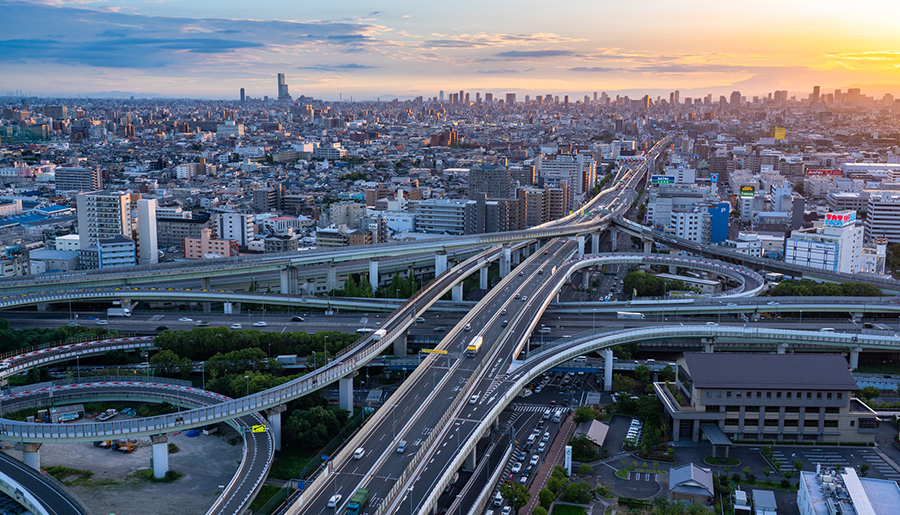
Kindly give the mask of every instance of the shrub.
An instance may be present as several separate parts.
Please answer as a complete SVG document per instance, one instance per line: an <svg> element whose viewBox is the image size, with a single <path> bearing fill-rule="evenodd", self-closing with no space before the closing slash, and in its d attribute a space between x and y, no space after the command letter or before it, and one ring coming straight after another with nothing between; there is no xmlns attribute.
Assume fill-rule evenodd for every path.
<svg viewBox="0 0 900 515"><path fill-rule="evenodd" d="M538 506L533 510L532 514L535 515L547 515L548 513L547 509L543 508L545 507Z"/></svg>
<svg viewBox="0 0 900 515"><path fill-rule="evenodd" d="M588 475L592 473L593 469L590 465L586 463L582 463L579 467L578 472L579 475Z"/></svg>
<svg viewBox="0 0 900 515"><path fill-rule="evenodd" d="M791 483L788 478L783 478L780 482L781 486L785 488L789 488L791 487Z"/></svg>

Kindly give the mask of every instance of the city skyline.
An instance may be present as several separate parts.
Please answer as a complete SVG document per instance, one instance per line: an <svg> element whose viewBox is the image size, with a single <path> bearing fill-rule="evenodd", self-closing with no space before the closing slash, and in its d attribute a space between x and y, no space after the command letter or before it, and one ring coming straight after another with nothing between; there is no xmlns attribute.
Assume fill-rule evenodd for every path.
<svg viewBox="0 0 900 515"><path fill-rule="evenodd" d="M824 90L861 86L866 94L900 93L900 36L893 35L891 11L897 8L884 0L864 0L852 10L807 2L763 2L746 9L697 0L677 6L653 0L638 6L574 2L557 11L535 2L491 4L463 2L437 12L411 2L395 2L379 10L351 2L302 7L284 2L268 2L261 5L200 1L185 5L156 1L15 1L0 1L9 24L0 46L0 92L19 90L31 96L76 96L108 91L150 96L237 99L242 87L250 97L278 97L272 76L284 72L293 96L306 95L328 100L436 96L439 90L455 90L580 95L598 90L665 95L678 88L683 97L728 93L736 89L749 96L781 89L800 94L819 84Z"/></svg>

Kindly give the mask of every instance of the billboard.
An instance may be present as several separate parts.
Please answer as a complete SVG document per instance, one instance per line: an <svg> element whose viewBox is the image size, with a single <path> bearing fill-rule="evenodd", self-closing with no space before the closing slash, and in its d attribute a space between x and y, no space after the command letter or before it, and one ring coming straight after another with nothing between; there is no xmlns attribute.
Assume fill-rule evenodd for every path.
<svg viewBox="0 0 900 515"><path fill-rule="evenodd" d="M718 183L719 175L718 173L713 173L711 174L710 175L710 181L713 183Z"/></svg>
<svg viewBox="0 0 900 515"><path fill-rule="evenodd" d="M755 187L751 185L744 185L746 186L741 186L739 194L739 196L744 197L751 197L755 196Z"/></svg>
<svg viewBox="0 0 900 515"><path fill-rule="evenodd" d="M651 175L651 184L675 184L675 178L670 176L662 175Z"/></svg>
<svg viewBox="0 0 900 515"><path fill-rule="evenodd" d="M838 169L809 169L805 172L807 176L818 176L822 177L827 176L842 176L842 170Z"/></svg>
<svg viewBox="0 0 900 515"><path fill-rule="evenodd" d="M824 224L827 226L843 227L855 223L856 219L856 211L850 210L833 213L826 214Z"/></svg>
<svg viewBox="0 0 900 515"><path fill-rule="evenodd" d="M776 140L784 140L786 136L786 129L783 127L775 126L773 132L773 138Z"/></svg>

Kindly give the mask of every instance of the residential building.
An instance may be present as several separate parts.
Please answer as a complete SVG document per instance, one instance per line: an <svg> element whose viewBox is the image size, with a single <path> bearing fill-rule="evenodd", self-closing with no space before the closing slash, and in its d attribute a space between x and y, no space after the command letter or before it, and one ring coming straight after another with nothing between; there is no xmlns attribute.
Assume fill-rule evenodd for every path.
<svg viewBox="0 0 900 515"><path fill-rule="evenodd" d="M557 186L563 180L568 181L569 189L569 205L573 207L580 204L596 183L597 178L596 169L596 163L591 155L579 154L551 154L547 155L541 154L536 159L537 172L543 185Z"/></svg>
<svg viewBox="0 0 900 515"><path fill-rule="evenodd" d="M113 236L115 237L99 239L97 244L98 256L98 268L107 268L121 266L131 266L137 264L137 250L135 241L122 235Z"/></svg>
<svg viewBox="0 0 900 515"><path fill-rule="evenodd" d="M255 233L253 215L237 213L221 213L217 219L217 235L220 240L236 240L239 246L247 246L250 239Z"/></svg>
<svg viewBox="0 0 900 515"><path fill-rule="evenodd" d="M700 467L692 463L673 468L669 472L669 490L674 501L684 501L704 505L715 496L715 489L711 469Z"/></svg>
<svg viewBox="0 0 900 515"><path fill-rule="evenodd" d="M138 238L139 262L142 265L157 264L159 259L158 250L157 214L156 213L157 199L142 199L138 200L137 207L138 218L137 222L138 228L137 234Z"/></svg>
<svg viewBox="0 0 900 515"><path fill-rule="evenodd" d="M900 193L883 191L871 193L867 203L867 215L865 223L865 240L870 241L876 238L882 238L891 243L900 243Z"/></svg>
<svg viewBox="0 0 900 515"><path fill-rule="evenodd" d="M57 167L54 172L56 192L63 192L67 191L76 192L90 192L102 189L102 178L99 168L65 167Z"/></svg>
<svg viewBox="0 0 900 515"><path fill-rule="evenodd" d="M158 245L162 248L170 248L175 251L184 252L184 240L187 238L200 238L202 230L215 227L214 221L212 221L208 213L195 213L193 217L187 218L175 218L157 217L157 225Z"/></svg>
<svg viewBox="0 0 900 515"><path fill-rule="evenodd" d="M878 431L877 414L853 396L858 387L843 356L835 354L809 354L711 353L686 353L676 360L676 384L655 383L654 388L664 407L671 426L673 440L707 438L716 446L728 446L730 440L808 441L815 442L873 442Z"/></svg>
<svg viewBox="0 0 900 515"><path fill-rule="evenodd" d="M220 239L212 237L212 229L208 228L200 229L200 238L184 238L184 257L188 259L202 259L210 257L230 257L238 255L238 242L233 239Z"/></svg>
<svg viewBox="0 0 900 515"><path fill-rule="evenodd" d="M458 235L474 233L477 205L475 201L440 199L430 199L419 203L416 215L416 232Z"/></svg>
<svg viewBox="0 0 900 515"><path fill-rule="evenodd" d="M316 245L319 247L333 247L362 245L371 244L372 240L371 234L367 231L360 229L350 228L345 225L335 227L331 227L319 229L316 235Z"/></svg>
<svg viewBox="0 0 900 515"><path fill-rule="evenodd" d="M80 248L84 249L97 246L98 239L106 239L121 235L132 238L131 195L127 193L104 191L106 192L84 193L77 195L78 230L81 241Z"/></svg>
<svg viewBox="0 0 900 515"><path fill-rule="evenodd" d="M489 199L505 199L515 197L515 186L511 171L504 166L496 165L481 165L472 168L469 173L469 181L468 198L475 200L484 194Z"/></svg>
<svg viewBox="0 0 900 515"><path fill-rule="evenodd" d="M856 223L856 211L844 211L827 214L823 224L812 228L793 231L785 243L784 259L786 263L797 264L825 270L854 274L859 271L863 244L863 226Z"/></svg>

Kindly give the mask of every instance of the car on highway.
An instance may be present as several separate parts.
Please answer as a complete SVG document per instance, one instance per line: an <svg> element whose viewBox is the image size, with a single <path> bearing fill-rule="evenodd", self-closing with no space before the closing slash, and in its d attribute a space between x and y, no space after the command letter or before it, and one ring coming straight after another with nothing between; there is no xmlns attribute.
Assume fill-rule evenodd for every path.
<svg viewBox="0 0 900 515"><path fill-rule="evenodd" d="M440 333L445 332L445 328L443 327L436 327L432 330L435 332Z"/></svg>
<svg viewBox="0 0 900 515"><path fill-rule="evenodd" d="M522 467L522 463L521 462L517 462L513 464L511 471L514 474L518 473L521 471Z"/></svg>
<svg viewBox="0 0 900 515"><path fill-rule="evenodd" d="M550 435L551 434L547 431L548 432L544 432L542 439L543 442L545 442L549 441Z"/></svg>
<svg viewBox="0 0 900 515"><path fill-rule="evenodd" d="M469 332L467 331L471 331L472 328L470 323L467 323L464 327L464 331Z"/></svg>
<svg viewBox="0 0 900 515"><path fill-rule="evenodd" d="M520 294L516 294L514 297L514 299L518 300L521 296Z"/></svg>
<svg viewBox="0 0 900 515"><path fill-rule="evenodd" d="M416 323L424 323L425 321L426 320L422 317L417 317L415 320Z"/></svg>
<svg viewBox="0 0 900 515"><path fill-rule="evenodd" d="M232 330L242 329L242 324L238 323L235 323L229 326Z"/></svg>
<svg viewBox="0 0 900 515"><path fill-rule="evenodd" d="M527 301L527 299L528 297L523 295L521 299L523 302Z"/></svg>
<svg viewBox="0 0 900 515"><path fill-rule="evenodd" d="M542 453L545 449L546 447L546 443L543 441L541 441L538 446L538 452Z"/></svg>
<svg viewBox="0 0 900 515"><path fill-rule="evenodd" d="M265 321L258 321L253 324L254 327L266 327L267 325Z"/></svg>
<svg viewBox="0 0 900 515"><path fill-rule="evenodd" d="M520 276L524 276L524 271L521 271L517 274Z"/></svg>
<svg viewBox="0 0 900 515"><path fill-rule="evenodd" d="M507 320L503 320L500 326L504 328L508 326L508 322Z"/></svg>
<svg viewBox="0 0 900 515"><path fill-rule="evenodd" d="M178 321L183 322L193 322L193 319L186 317L182 317L178 319L180 320Z"/></svg>
<svg viewBox="0 0 900 515"><path fill-rule="evenodd" d="M194 325L200 327L205 327L210 325L211 324L207 321L198 320Z"/></svg>
<svg viewBox="0 0 900 515"><path fill-rule="evenodd" d="M79 324L76 322L70 322L68 325L71 327L77 327Z"/></svg>
<svg viewBox="0 0 900 515"><path fill-rule="evenodd" d="M293 316L291 319L291 321L298 322L303 322L305 321L303 317L299 316Z"/></svg>
<svg viewBox="0 0 900 515"><path fill-rule="evenodd" d="M360 447L355 450L352 458L358 460L364 457L365 451L363 447Z"/></svg>
<svg viewBox="0 0 900 515"><path fill-rule="evenodd" d="M470 398L469 403L470 404L476 404L479 396L478 395L474 395Z"/></svg>
<svg viewBox="0 0 900 515"><path fill-rule="evenodd" d="M540 459L538 454L533 454L530 461L530 465L534 466L538 464L539 460Z"/></svg>
<svg viewBox="0 0 900 515"><path fill-rule="evenodd" d="M500 313L501 316L507 314L507 310L505 307Z"/></svg>
<svg viewBox="0 0 900 515"><path fill-rule="evenodd" d="M97 320L96 324L97 323L99 325L108 325L108 321L106 320Z"/></svg>
<svg viewBox="0 0 900 515"><path fill-rule="evenodd" d="M343 495L339 494L335 494L329 498L327 505L328 508L336 508L338 504L341 500Z"/></svg>

